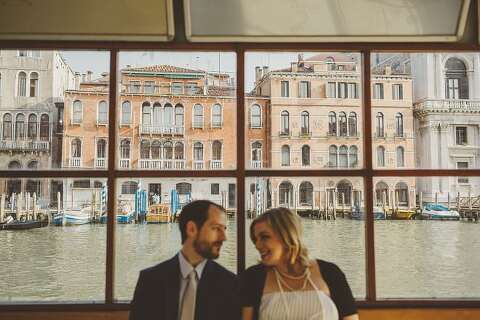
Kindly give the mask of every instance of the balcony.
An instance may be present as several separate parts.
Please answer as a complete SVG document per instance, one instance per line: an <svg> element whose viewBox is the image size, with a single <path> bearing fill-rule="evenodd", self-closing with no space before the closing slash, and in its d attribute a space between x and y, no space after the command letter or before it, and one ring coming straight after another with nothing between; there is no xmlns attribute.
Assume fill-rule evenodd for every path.
<svg viewBox="0 0 480 320"><path fill-rule="evenodd" d="M120 159L119 162L119 167L122 169L126 169L130 168L130 163L131 163L130 159Z"/></svg>
<svg viewBox="0 0 480 320"><path fill-rule="evenodd" d="M204 162L202 161L193 161L194 169L195 170L203 170L204 168Z"/></svg>
<svg viewBox="0 0 480 320"><path fill-rule="evenodd" d="M162 167L162 160L158 159L140 159L138 163L138 168L141 169L161 169Z"/></svg>
<svg viewBox="0 0 480 320"><path fill-rule="evenodd" d="M186 165L186 161L184 160L175 160L174 163L175 169L185 169Z"/></svg>
<svg viewBox="0 0 480 320"><path fill-rule="evenodd" d="M95 168L105 168L106 166L106 158L99 158L95 159Z"/></svg>
<svg viewBox="0 0 480 320"><path fill-rule="evenodd" d="M148 134L153 135L151 134L162 135L183 135L184 133L184 127L182 126L158 126L140 125L139 128L140 134Z"/></svg>
<svg viewBox="0 0 480 320"><path fill-rule="evenodd" d="M8 150L9 151L49 151L50 147L50 141L33 141L11 140L0 140L0 151Z"/></svg>
<svg viewBox="0 0 480 320"><path fill-rule="evenodd" d="M420 115L424 115L430 113L460 112L470 112L480 113L480 100L456 99L445 99L439 100L430 99L419 102L414 105L414 111Z"/></svg>
<svg viewBox="0 0 480 320"><path fill-rule="evenodd" d="M171 159L167 160L164 160L163 163L163 168L169 170L173 169L174 164L173 160L169 160Z"/></svg>
<svg viewBox="0 0 480 320"><path fill-rule="evenodd" d="M122 84L122 93L134 94L151 95L163 95L167 94L172 95L205 95L204 88L193 84L188 84L184 85L180 84L170 85L170 83L161 84L157 85L142 85L138 83L133 84Z"/></svg>
<svg viewBox="0 0 480 320"><path fill-rule="evenodd" d="M260 160L252 160L251 163L251 168L256 169L262 168L262 161Z"/></svg>
<svg viewBox="0 0 480 320"><path fill-rule="evenodd" d="M223 166L223 164L222 160L211 160L210 163L210 169L221 169Z"/></svg>
<svg viewBox="0 0 480 320"><path fill-rule="evenodd" d="M70 167L73 168L80 168L81 166L81 158L79 157L74 157L70 158Z"/></svg>
<svg viewBox="0 0 480 320"><path fill-rule="evenodd" d="M283 130L279 132L279 136L282 137L290 137L290 131L288 130Z"/></svg>

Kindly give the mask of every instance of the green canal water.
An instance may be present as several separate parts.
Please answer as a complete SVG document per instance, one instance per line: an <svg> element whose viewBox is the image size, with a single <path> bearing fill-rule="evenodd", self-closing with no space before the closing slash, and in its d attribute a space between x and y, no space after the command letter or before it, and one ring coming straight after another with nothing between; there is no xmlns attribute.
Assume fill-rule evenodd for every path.
<svg viewBox="0 0 480 320"><path fill-rule="evenodd" d="M378 298L480 298L480 223L457 221L375 221L375 234L377 293ZM102 302L104 298L105 279L106 225L84 225L72 227L52 227L22 231L0 231L0 303L41 302ZM116 259L115 298L119 301L129 301L132 296L139 270L156 264L174 255L180 247L180 236L177 224L147 225L131 225L117 225L116 240ZM365 241L364 222L341 219L330 221L304 219L305 240L312 256L337 263L345 273L356 298L365 297ZM219 262L232 271L236 270L236 221L230 220L228 224L228 239L224 244ZM258 255L247 235L246 256L247 266L257 263Z"/></svg>

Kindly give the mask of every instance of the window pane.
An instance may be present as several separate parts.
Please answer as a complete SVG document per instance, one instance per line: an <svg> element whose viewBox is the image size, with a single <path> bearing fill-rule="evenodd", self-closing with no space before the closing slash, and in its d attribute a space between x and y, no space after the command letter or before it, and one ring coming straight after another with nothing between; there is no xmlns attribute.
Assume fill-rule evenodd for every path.
<svg viewBox="0 0 480 320"><path fill-rule="evenodd" d="M247 52L245 59L245 79L246 94L245 98L246 138L246 168L289 169L313 169L336 168L363 168L363 133L362 129L363 117L361 94L361 55L357 53L273 52ZM337 153L334 157L342 160L338 162L331 162L330 148L333 144L339 152L341 146L356 149L358 153L350 155L348 151L341 155ZM263 147L260 153L252 145L258 141ZM310 149L309 158L305 157L304 145ZM348 75L348 82L340 80ZM285 150L285 146L289 147L289 157ZM256 159L261 154L262 159Z"/></svg>
<svg viewBox="0 0 480 320"><path fill-rule="evenodd" d="M227 239L223 244L220 255L217 262L231 271L236 273L237 266L235 205L236 197L235 179L229 178L178 178L164 179L142 178L140 179L124 179L118 180L117 207L116 243L115 264L117 277L115 283L115 300L120 301L127 301L131 299L138 279L139 271L157 264L172 257L177 254L181 247L181 236L178 224L171 222L180 212L183 206L196 199L206 199L225 207L227 212L227 226L226 235ZM134 223L142 221L147 223Z"/></svg>
<svg viewBox="0 0 480 320"><path fill-rule="evenodd" d="M245 185L247 218L246 223L246 268L259 263L259 254L250 238L250 226L253 218L271 208L286 207L300 216L303 228L303 240L309 252L310 258L327 260L338 265L346 275L348 282L356 298L365 297L366 287L365 272L364 213L363 177L288 177L283 178L279 177L268 178L264 177L247 178Z"/></svg>
<svg viewBox="0 0 480 320"><path fill-rule="evenodd" d="M118 99L122 109L117 128L120 142L117 152L119 158L116 166L121 169L162 170L201 170L224 169L230 170L236 168L236 132L235 53L229 52L129 52L119 53L119 82L120 90ZM146 90L138 90L136 94L131 94L131 82L143 86ZM222 145L220 157L217 150L213 150L213 141L219 141ZM151 147L149 151L141 152L141 141L148 142ZM194 147L196 143L202 144L202 150ZM152 83L155 83L155 91L151 91ZM145 73L150 75L145 81Z"/></svg>
<svg viewBox="0 0 480 320"><path fill-rule="evenodd" d="M480 54L472 52L424 52L410 53L400 52L398 53L372 53L372 67L371 71L372 87L372 150L376 159L375 151L381 146L385 149L384 164L385 169L403 168L408 169L457 169L457 162L467 162L469 169L480 169L480 163L474 149L478 147L479 134L477 126L480 121L476 79ZM451 186L452 193L456 186L455 184ZM403 162L401 154L399 150L403 150Z"/></svg>
<svg viewBox="0 0 480 320"><path fill-rule="evenodd" d="M87 303L104 302L105 278L106 237L105 226L100 224L101 216L105 213L107 188L105 179L73 178L64 179L21 178L17 179L5 179L1 181L0 222L13 221L0 226L4 230L0 231L0 256L0 269L13 271L4 273L0 285L0 303L10 303L29 302L42 303L83 302ZM31 230L18 231L14 228L31 228ZM28 167L34 167L36 163L31 163Z"/></svg>
<svg viewBox="0 0 480 320"><path fill-rule="evenodd" d="M40 50L26 51L20 55L18 50L2 50L2 59L0 59L0 72L3 81L9 83L10 90L3 90L0 105L1 134L0 139L0 153L3 169L7 169L11 160L20 163L19 169L77 169L81 168L100 169L106 168L105 159L101 160L96 159L97 139L108 139L108 98L109 80L107 71L109 70L109 53L100 51L70 51ZM82 152L74 155L72 145L77 138L81 143ZM29 166L30 161L35 161L38 165L34 167Z"/></svg>
<svg viewBox="0 0 480 320"><path fill-rule="evenodd" d="M470 210L469 203L477 201L480 184L478 177L376 177L374 181L374 203L376 266L377 298L407 298L412 299L421 298L456 299L480 297L480 282L477 265L480 263L478 234L474 219L478 219L478 211ZM460 178L467 180L466 184L457 183ZM452 193L450 185L458 185Z"/></svg>

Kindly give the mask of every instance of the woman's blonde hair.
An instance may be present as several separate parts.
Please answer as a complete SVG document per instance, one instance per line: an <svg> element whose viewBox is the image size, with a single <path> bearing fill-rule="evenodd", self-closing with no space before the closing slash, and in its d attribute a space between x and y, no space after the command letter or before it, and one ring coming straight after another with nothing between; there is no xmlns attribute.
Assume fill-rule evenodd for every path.
<svg viewBox="0 0 480 320"><path fill-rule="evenodd" d="M266 211L261 215L254 219L250 227L250 238L254 244L256 241L254 232L254 228L257 223L266 222L283 243L288 252L288 256L290 264L294 264L298 261L302 266L306 267L310 266L310 263L308 255L308 251L302 241L303 232L301 222L298 216L294 214L287 208L275 208Z"/></svg>

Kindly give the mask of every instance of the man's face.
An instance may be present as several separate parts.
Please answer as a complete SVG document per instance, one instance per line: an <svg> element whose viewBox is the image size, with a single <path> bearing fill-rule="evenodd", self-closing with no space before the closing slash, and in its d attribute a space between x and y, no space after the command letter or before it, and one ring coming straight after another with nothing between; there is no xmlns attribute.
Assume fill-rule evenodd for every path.
<svg viewBox="0 0 480 320"><path fill-rule="evenodd" d="M207 219L197 234L197 236L193 242L193 247L199 255L207 259L215 259L219 257L221 247L226 238L226 222L225 213L216 207L210 206Z"/></svg>

